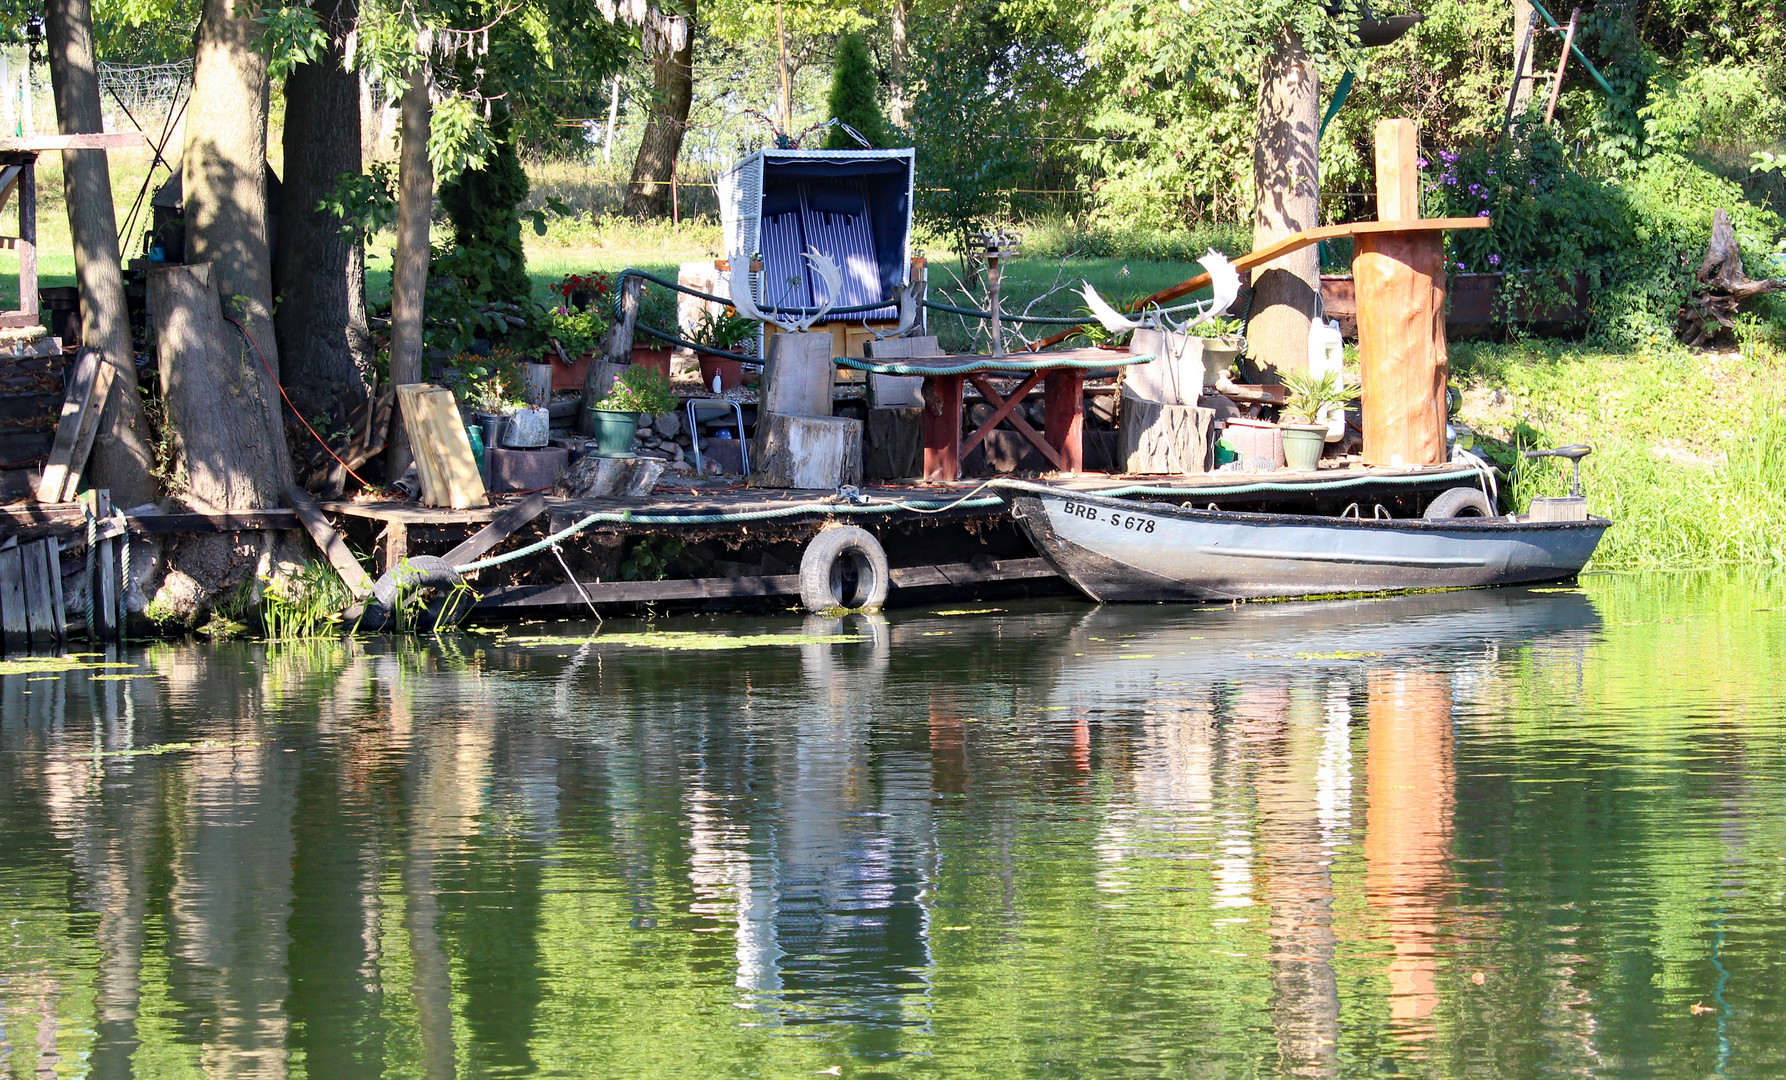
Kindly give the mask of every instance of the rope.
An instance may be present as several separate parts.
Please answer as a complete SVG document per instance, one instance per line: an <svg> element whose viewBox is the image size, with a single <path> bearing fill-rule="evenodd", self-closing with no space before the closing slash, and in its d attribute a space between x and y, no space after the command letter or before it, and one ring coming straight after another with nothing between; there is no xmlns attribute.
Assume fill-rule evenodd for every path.
<svg viewBox="0 0 1786 1080"><path fill-rule="evenodd" d="M87 587L84 602L84 614L87 639L91 642L98 641L93 607L97 581L96 569L97 521L89 504L82 503L86 525L87 537L85 559L85 567Z"/></svg>
<svg viewBox="0 0 1786 1080"><path fill-rule="evenodd" d="M954 500L884 500L865 503L805 502L771 509L714 514L641 514L630 511L594 511L559 532L509 553L452 568L462 575L498 566L554 546L557 542L596 523L691 526L758 522L813 514L863 516L885 514L900 510L922 513L937 513L956 508L984 509L1006 504L1004 497L974 498L980 490L989 487L1006 487L1053 495L1090 495L1108 497L1131 495L1189 496L1201 493L1183 488L1138 484L1081 492L995 476ZM1268 491L1295 492L1335 490L1372 483L1409 484L1430 482L1436 477L1430 473L1363 476L1336 481L1272 482L1224 486L1211 492L1226 495Z"/></svg>
<svg viewBox="0 0 1786 1080"><path fill-rule="evenodd" d="M1046 371L1070 368L1094 371L1123 367L1151 361L1152 355L1112 352L1107 355L1085 360L1074 360L1063 363L1058 354L1036 353L1011 354L1001 358L973 357L956 364L918 362L876 361L853 357L833 358L839 366L876 374L905 375L948 375L981 373ZM1017 355L1037 356L1042 359L1028 360L1016 359Z"/></svg>
<svg viewBox="0 0 1786 1080"><path fill-rule="evenodd" d="M340 464L346 472L367 489L389 493L392 489L371 483L362 477L345 462L314 429L292 401L255 339L241 323L224 313L223 319L235 326L252 347L281 397L293 414L326 452Z"/></svg>
<svg viewBox="0 0 1786 1080"><path fill-rule="evenodd" d="M121 645L126 641L128 614L128 598L131 576L131 562L130 541L127 518L121 509L114 508L114 518L125 529L120 539L120 578L118 592L117 617L117 640Z"/></svg>

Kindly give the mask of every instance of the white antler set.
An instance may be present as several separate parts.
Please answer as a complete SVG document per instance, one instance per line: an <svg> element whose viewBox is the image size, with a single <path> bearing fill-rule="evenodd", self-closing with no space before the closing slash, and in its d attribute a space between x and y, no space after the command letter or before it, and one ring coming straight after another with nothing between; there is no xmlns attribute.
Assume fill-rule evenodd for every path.
<svg viewBox="0 0 1786 1080"><path fill-rule="evenodd" d="M773 323L786 332L805 332L822 319L833 307L842 287L842 272L831 258L810 247L804 256L823 285L824 300L812 314L805 316L782 317L769 315L760 310L753 298L748 268L741 276L737 269L750 267L750 259L747 255L733 254L730 262L733 269L732 304L738 312L748 318L767 323ZM744 287L738 287L741 279Z"/></svg>
<svg viewBox="0 0 1786 1080"><path fill-rule="evenodd" d="M1188 321L1176 323L1157 305L1151 306L1135 318L1122 314L1105 301L1089 283L1083 283L1082 296L1100 324L1113 333L1145 328L1155 328L1181 332L1208 321L1228 310L1238 295L1240 284L1239 275L1229 260L1213 248L1198 262L1210 274L1213 296L1206 306L1200 306L1198 313Z"/></svg>

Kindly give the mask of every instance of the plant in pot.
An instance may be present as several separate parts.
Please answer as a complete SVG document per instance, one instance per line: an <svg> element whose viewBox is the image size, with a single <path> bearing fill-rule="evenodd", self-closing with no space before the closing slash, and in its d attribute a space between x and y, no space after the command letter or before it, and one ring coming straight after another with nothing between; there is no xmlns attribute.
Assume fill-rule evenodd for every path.
<svg viewBox="0 0 1786 1080"><path fill-rule="evenodd" d="M1244 326L1242 320L1225 317L1217 317L1191 328L1190 333L1203 338L1204 386L1215 386L1221 375L1229 371L1246 346L1246 341L1242 333Z"/></svg>
<svg viewBox="0 0 1786 1080"><path fill-rule="evenodd" d="M551 291L563 297L567 307L579 311L587 310L592 304L599 308L605 307L612 293L612 277L599 271L585 275L577 274L567 274L551 286Z"/></svg>
<svg viewBox="0 0 1786 1080"><path fill-rule="evenodd" d="M1282 431L1286 466L1293 471L1315 471L1326 439L1327 425L1321 414L1332 407L1342 407L1359 396L1359 389L1345 385L1343 373L1329 370L1317 375L1304 371L1286 372L1281 376L1287 391L1286 402L1280 413L1280 427Z"/></svg>
<svg viewBox="0 0 1786 1080"><path fill-rule="evenodd" d="M653 368L634 364L622 371L606 396L594 405L597 447L596 454L602 457L624 457L630 454L640 415L657 415L670 411L676 403L667 378Z"/></svg>
<svg viewBox="0 0 1786 1080"><path fill-rule="evenodd" d="M701 379L704 387L711 389L717 375L721 391L733 389L742 382L742 345L753 337L759 328L756 321L738 314L734 309L728 307L719 313L703 312L693 329L691 341L711 349L739 355L739 360L703 353L700 359Z"/></svg>

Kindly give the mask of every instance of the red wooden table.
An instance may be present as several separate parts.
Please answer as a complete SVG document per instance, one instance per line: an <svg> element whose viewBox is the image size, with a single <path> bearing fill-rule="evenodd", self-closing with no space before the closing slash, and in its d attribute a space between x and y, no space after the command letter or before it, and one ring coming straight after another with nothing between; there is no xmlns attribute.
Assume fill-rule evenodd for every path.
<svg viewBox="0 0 1786 1080"><path fill-rule="evenodd" d="M1007 421L1061 473L1076 473L1083 469L1083 381L1087 370L1104 370L1152 361L1153 357L1089 348L1003 356L959 355L878 362L859 358L837 358L838 365L874 374L924 377L924 480L945 482L960 479L960 459L972 450L1002 421ZM994 409L992 415L964 440L961 435L964 390L970 380ZM1039 382L1044 386L1044 430L1039 433L1015 409ZM1000 394L989 380L998 376L1023 376L1023 381L1008 396Z"/></svg>

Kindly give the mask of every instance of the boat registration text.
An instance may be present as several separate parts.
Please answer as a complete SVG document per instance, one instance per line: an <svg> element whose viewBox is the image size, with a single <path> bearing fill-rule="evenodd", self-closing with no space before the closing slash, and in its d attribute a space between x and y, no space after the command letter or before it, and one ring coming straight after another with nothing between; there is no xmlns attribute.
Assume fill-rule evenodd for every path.
<svg viewBox="0 0 1786 1080"><path fill-rule="evenodd" d="M1063 502L1063 512L1070 516L1078 517L1089 521L1106 523L1117 529L1147 533L1154 533L1156 525L1155 519L1138 515L1128 514L1113 510L1103 511L1091 505L1068 502Z"/></svg>

